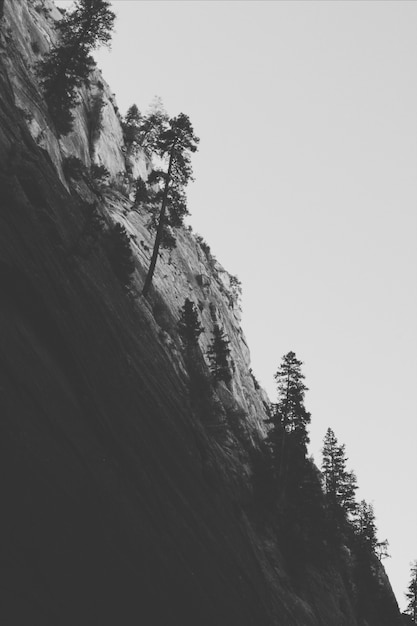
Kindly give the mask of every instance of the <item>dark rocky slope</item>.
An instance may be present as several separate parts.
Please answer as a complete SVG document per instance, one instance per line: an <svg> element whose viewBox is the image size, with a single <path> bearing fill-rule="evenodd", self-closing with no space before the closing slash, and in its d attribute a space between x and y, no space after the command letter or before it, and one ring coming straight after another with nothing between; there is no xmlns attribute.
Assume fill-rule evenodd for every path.
<svg viewBox="0 0 417 626"><path fill-rule="evenodd" d="M357 592L347 570L332 562L295 564L281 554L277 537L257 510L253 486L254 462L264 435L265 395L254 386L249 370L249 355L239 324L239 308L230 289L230 279L221 266L206 256L192 235L183 231L171 260L164 252L155 279L155 288L149 301L125 293L113 272L101 242L85 255L75 253L86 225L86 203L94 195L81 183L70 191L61 170L62 156L69 153L107 164L116 182L122 153L115 114L110 111L102 133L90 150L86 122L91 93L85 90L74 135L59 143L50 125L35 78L25 55L20 31L38 39L41 48L53 33L53 19L37 15L25 0L5 2L0 61L0 401L2 512L1 516L0 619L4 625L86 625L121 624L217 626L397 624L399 616L390 587L380 567L378 589L368 593L367 621L357 619ZM199 380L199 394L194 393L176 329L179 309L188 295L198 303L206 330L201 343L206 348L214 318L221 321L231 341L235 370L232 385L213 388L208 378ZM111 188L103 190L99 208L107 222L122 221L131 233L136 265L135 283L141 286L148 259L149 236L144 215L126 212L131 207L126 197ZM138 171L147 171L139 156L135 165ZM208 372L203 360L200 372Z"/></svg>

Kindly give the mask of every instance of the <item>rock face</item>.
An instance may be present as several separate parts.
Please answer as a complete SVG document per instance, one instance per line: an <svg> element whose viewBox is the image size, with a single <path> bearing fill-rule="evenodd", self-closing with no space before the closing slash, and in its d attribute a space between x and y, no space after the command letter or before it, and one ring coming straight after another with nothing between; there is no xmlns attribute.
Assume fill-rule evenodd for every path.
<svg viewBox="0 0 417 626"><path fill-rule="evenodd" d="M140 297L153 243L144 208L134 209L129 198L118 190L127 170L145 178L150 168L144 154L126 155L114 98L98 70L92 74L89 87L82 90L73 133L63 139L56 138L32 65L55 39L54 23L61 15L50 1L5 0L0 37L0 197L2 224L0 231L0 386L2 489L0 593L0 618L5 625L78 625L129 624L199 626L320 626L399 625L399 613L388 582L381 569L378 589L368 596L367 622L358 618L355 589L346 569L336 562L294 564L280 553L279 540L257 511L254 502L255 460L261 453L268 399L251 374L249 350L241 329L239 299L235 281L189 230L179 231L176 250L161 252L149 300ZM88 202L93 201L107 225L120 221L129 234L135 261L134 288L127 296L112 270L102 239L88 240ZM191 368L176 326L186 297L195 302L203 327L197 371ZM83 183L69 184L61 170L64 157L74 154L89 167L92 162L105 165L111 174L111 185L94 192ZM229 384L211 382L206 353L217 323L230 340L232 379ZM92 111L100 109L99 123L92 124Z"/></svg>

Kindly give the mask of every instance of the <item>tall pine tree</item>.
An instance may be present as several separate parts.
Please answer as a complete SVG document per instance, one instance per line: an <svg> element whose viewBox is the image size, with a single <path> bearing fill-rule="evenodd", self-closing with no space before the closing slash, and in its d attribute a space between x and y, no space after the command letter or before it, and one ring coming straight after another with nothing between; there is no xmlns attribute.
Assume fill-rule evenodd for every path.
<svg viewBox="0 0 417 626"><path fill-rule="evenodd" d="M278 394L277 402L272 408L272 413L268 421L271 426L267 439L271 450L275 477L277 522L280 534L283 539L282 549L294 558L298 555L303 559L307 553L318 555L323 549L324 512L323 499L319 474L311 460L307 458L307 445L309 440L307 428L311 418L310 413L305 409L304 399L307 388L304 382L304 375L301 369L302 363L292 350L284 356L275 376Z"/></svg>
<svg viewBox="0 0 417 626"><path fill-rule="evenodd" d="M322 464L323 489L326 497L326 504L332 520L340 522L347 518L349 514L354 513L357 507L355 499L355 492L357 488L356 479L354 472L346 470L346 465L347 459L345 453L345 444L339 445L336 437L332 429L328 428L324 439L322 453L323 457Z"/></svg>
<svg viewBox="0 0 417 626"><path fill-rule="evenodd" d="M166 226L178 227L183 223L183 219L187 212L187 206L185 192L185 187L192 178L191 153L196 151L199 140L195 135L190 121L187 115L181 113L176 117L169 120L167 128L160 134L155 143L157 153L167 164L166 170L154 170L149 178L149 182L161 186L156 194L154 200L160 203L160 209L156 221L157 227L153 251L149 268L143 288L143 295L147 296L151 285L160 247L166 237Z"/></svg>
<svg viewBox="0 0 417 626"><path fill-rule="evenodd" d="M368 503L362 499L357 508L357 514L354 523L355 532L360 555L363 560L368 561L375 555L378 543L374 509L372 504Z"/></svg>
<svg viewBox="0 0 417 626"><path fill-rule="evenodd" d="M304 396L307 389L304 383L304 376L301 370L302 362L297 359L295 353L291 351L284 356L275 376L277 382L278 400L273 407L271 417L267 420L271 427L268 434L268 441L272 454L273 464L280 500L283 500L287 491L298 492L305 478L306 470L306 460L308 437L307 426L310 422L310 414L304 406Z"/></svg>
<svg viewBox="0 0 417 626"><path fill-rule="evenodd" d="M297 359L295 353L291 351L282 357L282 362L275 375L275 380L277 381L278 401L273 407L272 415L268 421L272 426L269 432L268 438L279 477L281 480L288 464L288 448L290 440L298 450L298 454L305 458L306 452L306 446L309 440L307 432L307 426L310 422L310 414L304 407L304 396L307 388L304 384L304 376L301 371L302 362Z"/></svg>

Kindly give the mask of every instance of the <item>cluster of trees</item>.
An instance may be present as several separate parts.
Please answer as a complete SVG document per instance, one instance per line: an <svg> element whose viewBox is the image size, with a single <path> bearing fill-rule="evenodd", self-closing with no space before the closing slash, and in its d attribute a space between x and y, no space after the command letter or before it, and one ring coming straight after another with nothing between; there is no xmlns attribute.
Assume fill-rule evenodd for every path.
<svg viewBox="0 0 417 626"><path fill-rule="evenodd" d="M377 530L373 505L363 499L358 503L355 498L355 493L358 487L355 472L346 470L347 461L344 444L339 445L336 437L332 429L328 428L324 440L322 452L323 457L322 464L322 481L326 502L327 515L331 525L336 532L342 533L347 523L353 529L359 553L370 558L374 553L380 559L388 556L388 540L379 541L377 537Z"/></svg>
<svg viewBox="0 0 417 626"><path fill-rule="evenodd" d="M59 135L66 135L72 130L74 117L72 112L78 102L77 90L86 82L91 71L96 65L90 53L101 44L108 45L110 41L115 17L107 0L76 0L74 10L66 13L57 26L59 37L58 41L39 63L37 68L49 112Z"/></svg>
<svg viewBox="0 0 417 626"><path fill-rule="evenodd" d="M191 154L196 151L199 140L196 136L188 116L182 113L175 117L169 118L160 103L156 102L147 115L142 115L136 105L131 106L122 122L125 143L129 152L140 148L157 160L158 166L154 168L146 184L143 180L136 181L136 203L145 202L150 213L150 227L156 231L150 264L143 288L143 295L147 296L151 286L160 247L175 247L174 229L182 225L184 217L188 214L185 187L192 178ZM115 15L110 8L110 2L106 0L76 0L74 10L65 13L58 25L59 40L38 64L37 70L49 112L59 135L66 135L72 130L74 121L73 110L78 102L78 90L87 79L95 63L90 53L101 44L109 44L114 23Z"/></svg>
<svg viewBox="0 0 417 626"><path fill-rule="evenodd" d="M304 404L305 393L307 389L301 368L303 364L292 351L284 356L275 376L279 400L272 407L268 420L269 428L267 440L271 458L273 479L274 501L281 530L287 531L293 541L313 547L315 543L321 549L324 544L336 546L345 543L354 543L358 553L368 562L376 555L380 558L387 556L387 541L378 541L373 507L364 500L357 504L355 497L357 482L354 472L347 469L347 461L344 444L339 444L332 428L327 429L323 444L321 472L317 473L311 460L307 457L308 429L311 417Z"/></svg>

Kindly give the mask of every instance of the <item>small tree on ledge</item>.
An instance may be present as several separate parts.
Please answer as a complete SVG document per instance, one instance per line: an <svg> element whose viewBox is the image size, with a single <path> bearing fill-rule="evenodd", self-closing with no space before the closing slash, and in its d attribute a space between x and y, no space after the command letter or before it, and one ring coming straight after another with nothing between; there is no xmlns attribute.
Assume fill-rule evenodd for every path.
<svg viewBox="0 0 417 626"><path fill-rule="evenodd" d="M192 301L187 298L181 310L181 316L178 325L179 331L182 338L187 347L198 346L198 338L203 331L203 327L200 323L196 307Z"/></svg>

